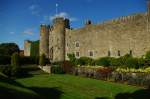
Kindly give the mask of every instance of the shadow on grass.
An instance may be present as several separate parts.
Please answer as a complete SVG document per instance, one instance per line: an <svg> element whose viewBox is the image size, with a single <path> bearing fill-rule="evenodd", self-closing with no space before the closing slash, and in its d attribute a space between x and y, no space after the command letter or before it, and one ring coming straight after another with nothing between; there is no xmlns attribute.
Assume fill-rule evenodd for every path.
<svg viewBox="0 0 150 99"><path fill-rule="evenodd" d="M132 93L120 93L115 96L115 99L150 99L150 89L140 89L142 90L138 90Z"/></svg>
<svg viewBox="0 0 150 99"><path fill-rule="evenodd" d="M57 88L39 88L37 87L27 88L30 89L30 91L32 91L36 94L34 94L30 92L19 91L15 89L3 87L0 86L0 99L59 99L61 98L61 94L64 93Z"/></svg>
<svg viewBox="0 0 150 99"><path fill-rule="evenodd" d="M39 95L39 99L60 99L61 98L61 94L62 94L64 93L60 90L58 90L60 89L56 87L50 88L44 87L46 88L42 88L38 87L40 88L36 87L30 87L32 88L28 88L30 89Z"/></svg>
<svg viewBox="0 0 150 99"><path fill-rule="evenodd" d="M62 93L63 95L63 93L59 88L53 87L52 88L46 87L28 87L24 86L20 83L19 83L12 79L5 77L1 75L0 76L0 99L60 99ZM27 75L28 73L29 72L36 71L40 69L33 69L35 70L31 69L29 70L28 68L27 71L23 71L26 73L27 73L26 75L25 73L25 77L29 77L33 75ZM6 85L9 84L9 86ZM2 82L2 86L1 84Z"/></svg>
<svg viewBox="0 0 150 99"><path fill-rule="evenodd" d="M140 89L142 90L138 90L132 93L120 93L116 95L113 99L150 99L150 89ZM94 99L111 99L108 97L97 97Z"/></svg>

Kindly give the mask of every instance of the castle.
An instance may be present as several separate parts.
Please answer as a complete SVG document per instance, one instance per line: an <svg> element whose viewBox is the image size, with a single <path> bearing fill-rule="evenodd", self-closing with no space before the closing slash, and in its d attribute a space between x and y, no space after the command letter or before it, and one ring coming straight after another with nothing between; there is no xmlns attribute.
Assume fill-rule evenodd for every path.
<svg viewBox="0 0 150 99"><path fill-rule="evenodd" d="M122 17L98 24L92 24L91 20L86 21L85 26L81 28L77 29L71 29L70 26L69 19L66 19L61 17L57 17L53 20L53 24L51 26L49 25L42 24L40 27L40 44L39 48L40 54L45 54L47 58L49 58L51 62L55 62L67 60L67 54L70 53L74 53L77 58L84 56L93 58L106 57L104 56L118 57L122 56L126 54L131 54L136 57L139 57L145 54L145 52L149 51L150 49L150 1L148 4L148 11L145 13L134 14L129 16L126 16Z"/></svg>

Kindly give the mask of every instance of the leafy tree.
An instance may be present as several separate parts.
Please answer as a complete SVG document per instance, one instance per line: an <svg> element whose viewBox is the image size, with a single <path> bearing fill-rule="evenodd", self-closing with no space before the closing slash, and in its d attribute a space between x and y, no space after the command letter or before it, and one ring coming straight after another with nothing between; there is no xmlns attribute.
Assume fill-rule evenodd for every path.
<svg viewBox="0 0 150 99"><path fill-rule="evenodd" d="M20 51L18 45L14 43L1 43L0 46L0 55L5 56L10 56L15 52L19 52Z"/></svg>
<svg viewBox="0 0 150 99"><path fill-rule="evenodd" d="M20 57L18 53L14 53L13 55L12 53L11 60L11 67L12 65L11 72L12 76L18 76L20 71Z"/></svg>

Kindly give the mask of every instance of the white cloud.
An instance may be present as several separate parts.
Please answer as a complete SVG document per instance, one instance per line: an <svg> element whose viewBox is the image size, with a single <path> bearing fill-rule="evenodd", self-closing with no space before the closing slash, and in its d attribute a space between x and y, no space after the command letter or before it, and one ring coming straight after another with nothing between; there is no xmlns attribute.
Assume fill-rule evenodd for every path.
<svg viewBox="0 0 150 99"><path fill-rule="evenodd" d="M29 6L29 10L31 11L32 15L40 16L41 8L40 9L39 5L35 4L31 4L33 5Z"/></svg>
<svg viewBox="0 0 150 99"><path fill-rule="evenodd" d="M56 18L56 17L60 17L67 18L71 21L77 21L78 19L74 17L71 17L68 13L64 12L60 12L60 13L53 15L55 16L50 16L50 20L52 20Z"/></svg>
<svg viewBox="0 0 150 99"><path fill-rule="evenodd" d="M25 30L24 29L23 34L32 35L33 35L33 28L30 28Z"/></svg>
<svg viewBox="0 0 150 99"><path fill-rule="evenodd" d="M11 34L15 34L15 32L8 32Z"/></svg>

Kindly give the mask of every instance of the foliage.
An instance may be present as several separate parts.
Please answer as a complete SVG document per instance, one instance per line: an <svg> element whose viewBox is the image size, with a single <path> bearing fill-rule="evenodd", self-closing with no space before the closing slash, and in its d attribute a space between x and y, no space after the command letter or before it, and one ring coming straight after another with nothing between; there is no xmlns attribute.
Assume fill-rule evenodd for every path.
<svg viewBox="0 0 150 99"><path fill-rule="evenodd" d="M12 67L10 65L6 65L4 66L0 66L0 72L1 72L9 77L11 77L12 73L11 75Z"/></svg>
<svg viewBox="0 0 150 99"><path fill-rule="evenodd" d="M32 41L31 46L31 56L34 57L39 56L39 40L35 41Z"/></svg>
<svg viewBox="0 0 150 99"><path fill-rule="evenodd" d="M77 64L81 66L84 65L95 65L95 63L93 59L88 57L81 57L77 60Z"/></svg>
<svg viewBox="0 0 150 99"><path fill-rule="evenodd" d="M103 66L110 66L111 58L109 57L103 57L96 60L96 65Z"/></svg>
<svg viewBox="0 0 150 99"><path fill-rule="evenodd" d="M64 73L63 68L59 65L52 65L51 70L52 73L57 74L63 74Z"/></svg>
<svg viewBox="0 0 150 99"><path fill-rule="evenodd" d="M148 51L147 53L146 51L145 57L146 59L150 60L150 51Z"/></svg>
<svg viewBox="0 0 150 99"><path fill-rule="evenodd" d="M12 68L11 69L12 76L19 76L20 68L20 57L18 53L13 53L11 57L11 64Z"/></svg>
<svg viewBox="0 0 150 99"><path fill-rule="evenodd" d="M7 55L0 55L0 64L2 65L6 65L11 63L11 57Z"/></svg>
<svg viewBox="0 0 150 99"><path fill-rule="evenodd" d="M77 59L76 59L74 54L67 54L68 57L70 62L75 65L77 65L78 64Z"/></svg>
<svg viewBox="0 0 150 99"><path fill-rule="evenodd" d="M98 68L96 71L96 78L99 79L103 79L107 80L111 74L113 70L111 68L105 67L103 68Z"/></svg>
<svg viewBox="0 0 150 99"><path fill-rule="evenodd" d="M20 56L20 63L21 65L30 64L39 64L39 56Z"/></svg>
<svg viewBox="0 0 150 99"><path fill-rule="evenodd" d="M64 61L61 65L62 68L65 73L69 73L69 74L73 72L74 68L74 65L72 63L68 61Z"/></svg>
<svg viewBox="0 0 150 99"><path fill-rule="evenodd" d="M10 56L15 52L19 52L19 48L17 44L13 43L1 43L0 46L0 55L3 56Z"/></svg>
<svg viewBox="0 0 150 99"><path fill-rule="evenodd" d="M46 61L47 61L45 53L44 55L43 53L40 57L39 61L39 65L44 66L46 65Z"/></svg>

